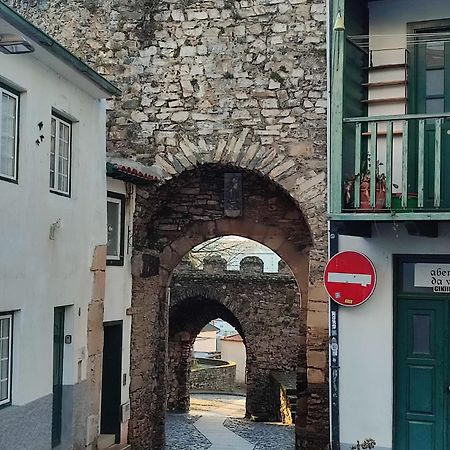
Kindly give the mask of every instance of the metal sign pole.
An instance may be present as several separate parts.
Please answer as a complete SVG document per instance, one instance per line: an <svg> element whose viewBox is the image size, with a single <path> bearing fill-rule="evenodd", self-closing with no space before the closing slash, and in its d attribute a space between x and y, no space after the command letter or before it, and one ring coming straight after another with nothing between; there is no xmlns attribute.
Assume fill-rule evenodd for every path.
<svg viewBox="0 0 450 450"><path fill-rule="evenodd" d="M329 350L330 360L330 397L331 441L331 450L340 450L340 433L339 410L339 360L338 319L339 305L330 298L330 322L329 327L330 333L330 346ZM338 230L334 222L330 220L329 248L330 258L336 255L339 251L339 239Z"/></svg>

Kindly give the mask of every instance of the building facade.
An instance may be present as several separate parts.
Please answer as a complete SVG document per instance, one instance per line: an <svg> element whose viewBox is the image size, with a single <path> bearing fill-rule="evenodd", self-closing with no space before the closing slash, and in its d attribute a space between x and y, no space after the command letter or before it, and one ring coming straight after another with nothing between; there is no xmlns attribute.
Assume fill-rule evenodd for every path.
<svg viewBox="0 0 450 450"><path fill-rule="evenodd" d="M0 448L11 449L16 448L31 449L84 447L97 439L98 429L100 388L92 379L92 374L97 372L101 363L102 339L96 320L103 306L105 262L106 183L104 174L105 150L106 98L120 93L116 88L54 41L0 2L0 232L2 236L2 256L0 266Z"/></svg>
<svg viewBox="0 0 450 450"><path fill-rule="evenodd" d="M329 183L330 255L345 251L358 251L372 260L377 276L377 283L372 297L359 307L331 306L331 387L332 449L347 449L367 438L374 439L380 449L415 450L449 448L448 417L449 400L448 331L450 241L449 164L450 70L449 42L450 8L448 2L333 0L330 12L331 113L329 151Z"/></svg>
<svg viewBox="0 0 450 450"><path fill-rule="evenodd" d="M242 338L239 334L223 337L221 340L221 358L226 361L232 361L236 363L236 383L241 386L245 385L246 381L246 350L245 345Z"/></svg>

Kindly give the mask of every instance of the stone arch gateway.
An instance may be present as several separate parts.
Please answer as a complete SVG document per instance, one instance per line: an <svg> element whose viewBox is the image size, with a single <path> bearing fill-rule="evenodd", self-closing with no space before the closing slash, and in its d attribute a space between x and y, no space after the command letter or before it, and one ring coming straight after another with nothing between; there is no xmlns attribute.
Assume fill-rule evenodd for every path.
<svg viewBox="0 0 450 450"><path fill-rule="evenodd" d="M212 320L219 318L231 324L242 338L246 348L246 416L262 421L276 422L283 419L278 402L280 392L275 389L271 376L274 372L281 373L290 379L297 380L298 390L304 395L306 381L305 372L305 326L300 314L300 298L297 283L291 273L263 273L263 260L256 257L249 257L241 263L241 270L225 270L226 260L204 260L203 269L194 269L186 264L176 269L170 287L168 411L186 412L189 408L190 380L193 344L200 330ZM306 423L306 410L296 410L300 424Z"/></svg>
<svg viewBox="0 0 450 450"><path fill-rule="evenodd" d="M276 184L256 173L230 166L208 164L186 171L162 184L139 190L135 217L132 306L129 312L132 316L130 391L132 413L129 427L129 440L136 448L159 449L164 443L164 415L166 400L167 369L168 305L169 287L173 271L185 254L198 244L218 236L237 235L258 241L279 254L292 270L300 291L301 301L300 319L308 330L306 338L307 384L303 399L306 403L307 417L301 428L308 430L301 442L315 449L325 447L328 440L327 429L327 387L326 382L327 314L326 297L320 286L316 271L320 268L321 250L315 246L314 235L309 224L297 203ZM238 217L227 217L224 207L224 184L227 173L242 174L241 210Z"/></svg>

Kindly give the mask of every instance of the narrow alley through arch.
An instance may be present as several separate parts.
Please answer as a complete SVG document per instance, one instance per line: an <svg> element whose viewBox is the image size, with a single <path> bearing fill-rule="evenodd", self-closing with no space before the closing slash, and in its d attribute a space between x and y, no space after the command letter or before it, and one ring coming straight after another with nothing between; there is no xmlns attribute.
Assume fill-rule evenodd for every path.
<svg viewBox="0 0 450 450"><path fill-rule="evenodd" d="M245 397L236 395L202 394L197 393L191 396L191 409L189 414L169 413L167 421L167 450L293 450L295 446L295 436L294 427L278 423L256 422L243 419L245 412Z"/></svg>

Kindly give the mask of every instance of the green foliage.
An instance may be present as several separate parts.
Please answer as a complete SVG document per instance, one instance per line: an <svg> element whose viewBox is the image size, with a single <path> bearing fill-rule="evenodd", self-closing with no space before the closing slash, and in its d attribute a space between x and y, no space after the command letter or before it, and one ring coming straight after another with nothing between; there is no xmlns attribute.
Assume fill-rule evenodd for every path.
<svg viewBox="0 0 450 450"><path fill-rule="evenodd" d="M366 438L361 444L360 441L357 441L357 444L353 445L351 448L351 450L356 450L371 449L375 448L376 444L376 441L370 438Z"/></svg>

